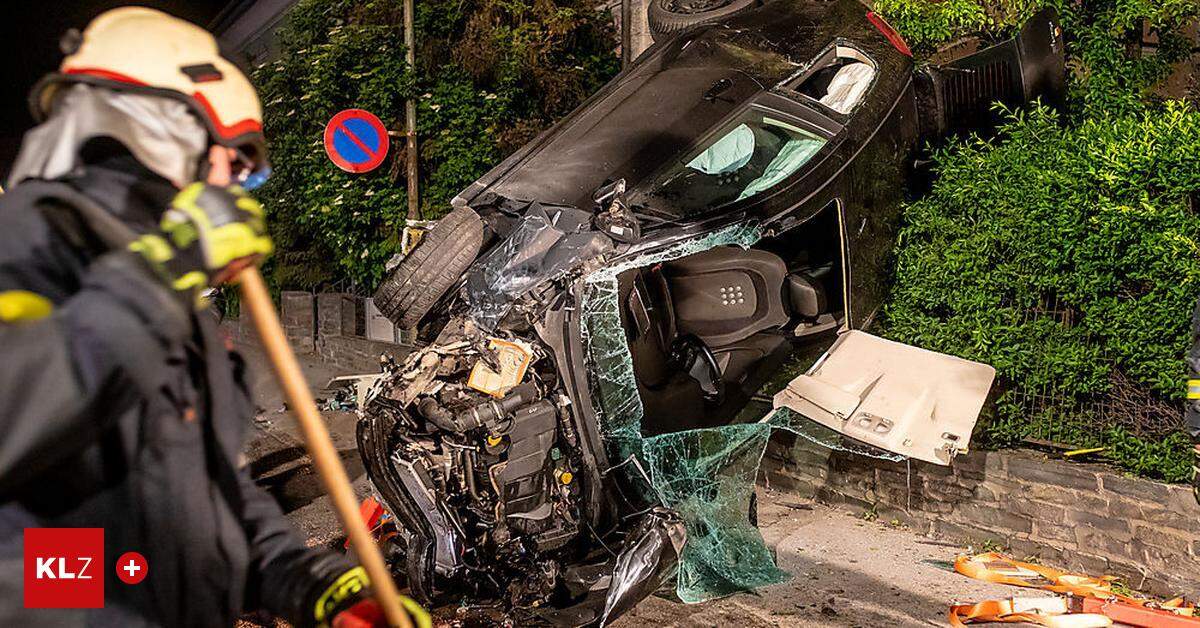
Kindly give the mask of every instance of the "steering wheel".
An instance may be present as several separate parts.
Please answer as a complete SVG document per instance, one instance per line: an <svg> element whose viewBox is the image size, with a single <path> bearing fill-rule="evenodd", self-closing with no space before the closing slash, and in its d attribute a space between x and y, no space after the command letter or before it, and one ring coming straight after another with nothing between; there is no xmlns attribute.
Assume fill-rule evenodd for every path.
<svg viewBox="0 0 1200 628"><path fill-rule="evenodd" d="M698 383L706 401L719 403L724 394L724 384L721 371L714 354L700 339L693 335L686 335L677 339L672 345L672 362Z"/></svg>

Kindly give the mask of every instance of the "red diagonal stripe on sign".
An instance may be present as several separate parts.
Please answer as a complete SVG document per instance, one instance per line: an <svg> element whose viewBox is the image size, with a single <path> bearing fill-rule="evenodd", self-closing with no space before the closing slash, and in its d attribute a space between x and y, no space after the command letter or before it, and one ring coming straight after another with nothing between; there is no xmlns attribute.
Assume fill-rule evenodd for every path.
<svg viewBox="0 0 1200 628"><path fill-rule="evenodd" d="M371 158L367 161L373 160L377 157L376 153L373 151L359 138L348 128L344 122L339 125L338 129L347 135L349 139L353 142Z"/></svg>

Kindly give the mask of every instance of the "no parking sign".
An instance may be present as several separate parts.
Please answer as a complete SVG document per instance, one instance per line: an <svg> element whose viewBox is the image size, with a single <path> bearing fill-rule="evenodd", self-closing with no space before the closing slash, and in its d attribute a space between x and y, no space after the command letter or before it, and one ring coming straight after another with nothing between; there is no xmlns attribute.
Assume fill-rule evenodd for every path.
<svg viewBox="0 0 1200 628"><path fill-rule="evenodd" d="M348 172L359 173L368 172L378 167L386 157L389 146L389 137L383 124L378 117L367 111L359 109L349 109L336 114L326 126L324 134L324 147L329 158L340 168Z"/></svg>

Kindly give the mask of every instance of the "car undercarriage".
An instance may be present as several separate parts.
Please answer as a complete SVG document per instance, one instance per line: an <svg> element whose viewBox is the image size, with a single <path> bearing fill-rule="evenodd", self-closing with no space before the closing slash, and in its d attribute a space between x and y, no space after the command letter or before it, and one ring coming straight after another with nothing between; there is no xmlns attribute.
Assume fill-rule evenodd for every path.
<svg viewBox="0 0 1200 628"><path fill-rule="evenodd" d="M1061 86L1061 35L1050 12L1030 22L1021 36L958 63L954 69L915 68L902 42L852 0L823 3L778 1L724 23L662 42L587 104L467 189L376 293L376 304L398 324L419 329L424 343L399 362L387 359L360 412L358 444L369 476L395 523L387 537L393 565L424 603L456 602L462 611L521 624L606 625L646 596L671 583L678 598L693 603L784 580L756 527L754 485L767 440L780 428L838 447L848 435L860 450L948 464L966 445L994 375L992 368L866 335L882 300L901 202L919 140L978 120L980 102L1025 100ZM763 388L789 358L800 358L807 370L784 384ZM696 103L663 109L661 119L646 116L667 93ZM771 36L812 31L788 49ZM979 76L995 78L997 87L969 82Z"/></svg>

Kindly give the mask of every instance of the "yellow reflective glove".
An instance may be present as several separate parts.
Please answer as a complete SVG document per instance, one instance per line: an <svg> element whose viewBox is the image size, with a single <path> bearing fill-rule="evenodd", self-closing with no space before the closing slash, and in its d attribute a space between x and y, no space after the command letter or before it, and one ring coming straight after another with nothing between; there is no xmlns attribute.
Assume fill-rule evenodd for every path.
<svg viewBox="0 0 1200 628"><path fill-rule="evenodd" d="M363 567L354 567L340 575L325 591L318 596L314 609L314 624L321 628L387 628L388 625L382 609L371 595L369 580ZM432 628L432 616L413 599L400 595L401 607L409 617L414 628Z"/></svg>
<svg viewBox="0 0 1200 628"><path fill-rule="evenodd" d="M235 273L273 251L272 243L267 233L262 206L237 186L226 188L198 182L187 186L176 195L160 222L160 232L143 235L129 245L130 249L146 258L170 286L197 308L207 305L203 295L207 288L219 285L231 279Z"/></svg>

